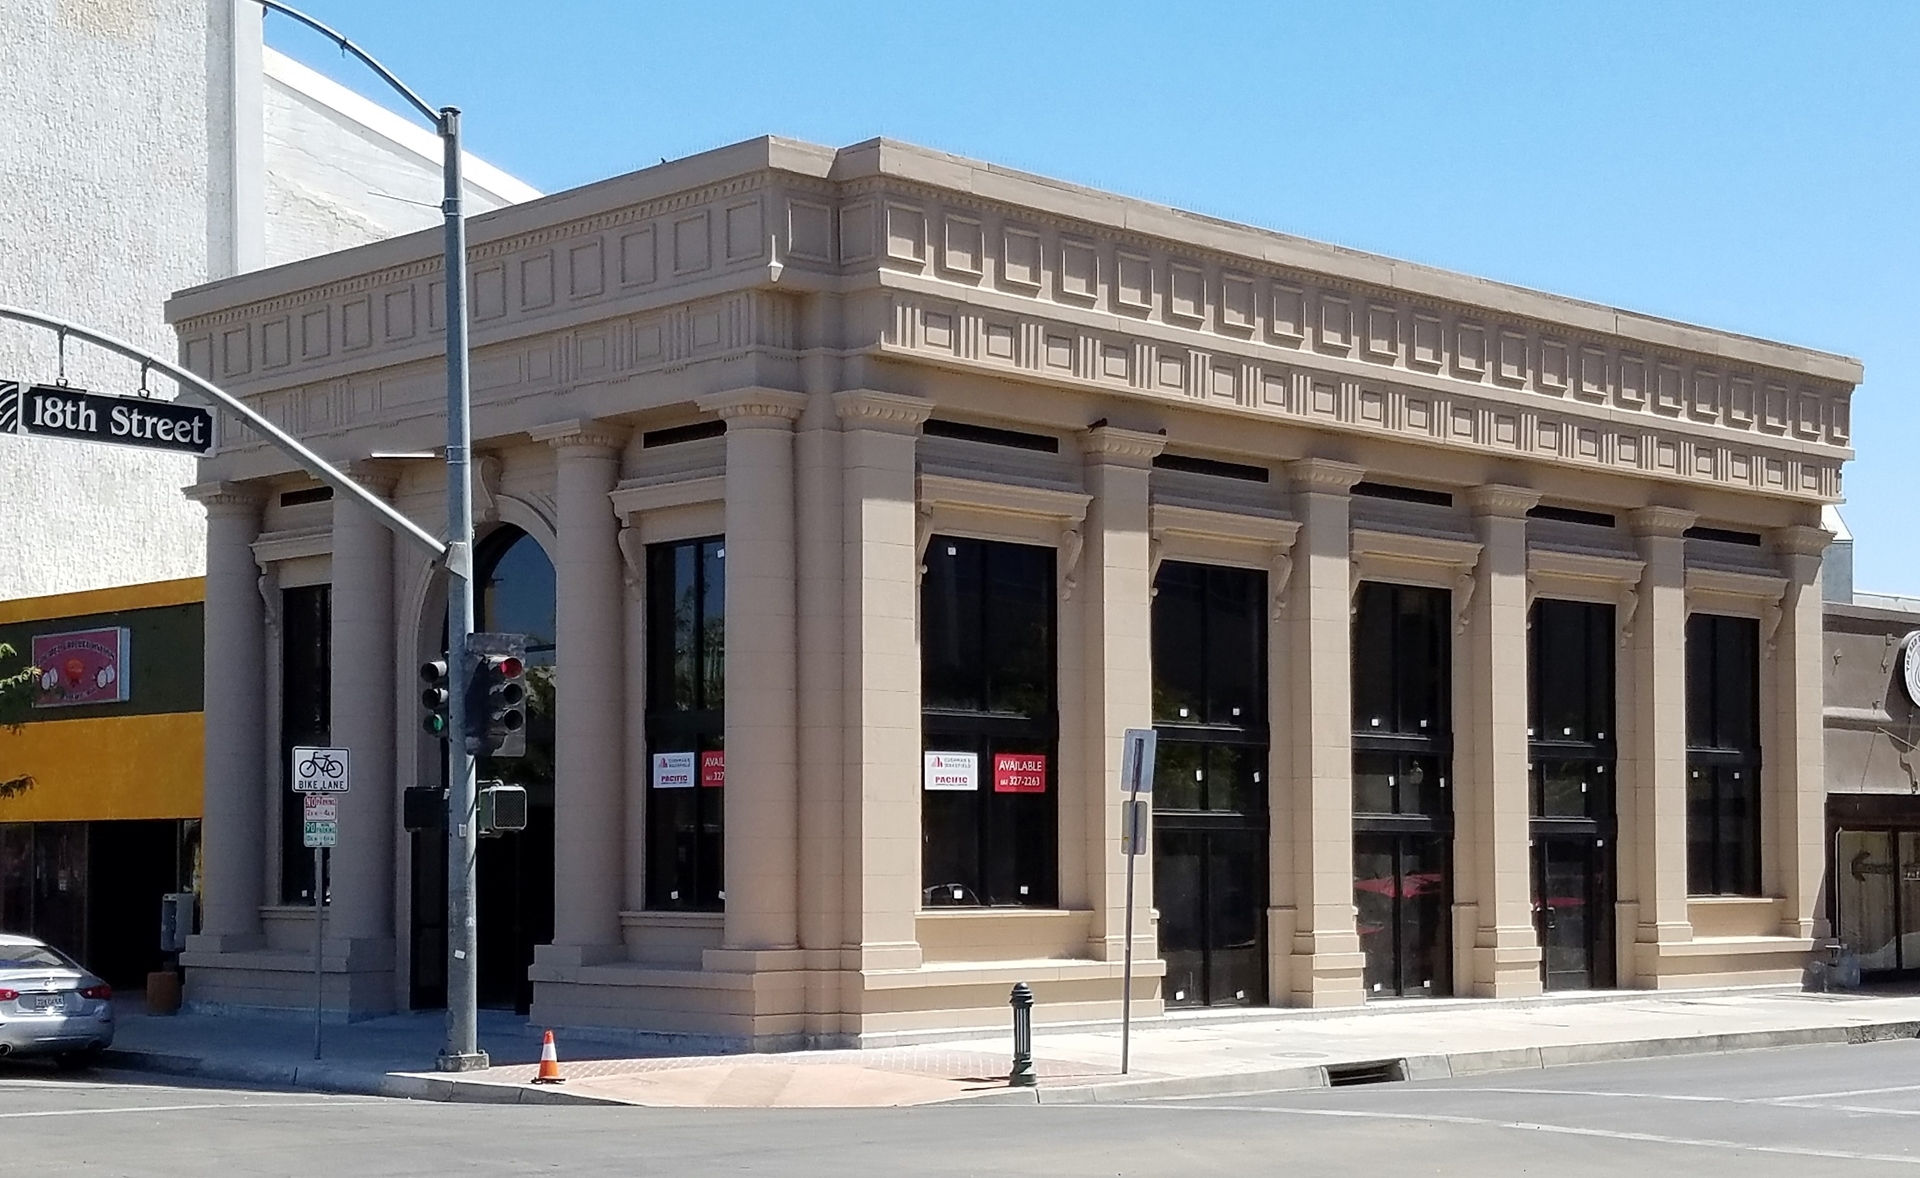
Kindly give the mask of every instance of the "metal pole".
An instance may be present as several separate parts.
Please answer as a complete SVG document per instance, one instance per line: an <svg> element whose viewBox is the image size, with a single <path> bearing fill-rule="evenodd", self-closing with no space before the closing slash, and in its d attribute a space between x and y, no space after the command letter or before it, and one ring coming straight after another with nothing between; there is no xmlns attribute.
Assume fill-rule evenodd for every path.
<svg viewBox="0 0 1920 1178"><path fill-rule="evenodd" d="M467 648L473 625L471 482L469 476L471 424L467 329L468 325L466 244L462 205L463 191L459 109L446 106L439 114L439 130L443 141L446 305L448 553L448 598L449 730L447 742L448 808L448 899L447 1034L435 1066L444 1071L484 1070L490 1061L477 1043L476 898L475 758L467 742L466 698L471 669Z"/></svg>
<svg viewBox="0 0 1920 1178"><path fill-rule="evenodd" d="M1132 851L1141 833L1134 829L1129 831L1125 893L1122 1035L1120 1061L1120 1071L1123 1076L1129 1072L1131 1001L1133 975L1134 940L1135 878L1137 856ZM1127 822L1137 827L1139 817L1137 804L1137 779L1130 783L1127 805Z"/></svg>
<svg viewBox="0 0 1920 1178"><path fill-rule="evenodd" d="M323 960L324 884L324 848L314 847L314 928L313 957L315 988L314 1029L314 1060L322 1059Z"/></svg>

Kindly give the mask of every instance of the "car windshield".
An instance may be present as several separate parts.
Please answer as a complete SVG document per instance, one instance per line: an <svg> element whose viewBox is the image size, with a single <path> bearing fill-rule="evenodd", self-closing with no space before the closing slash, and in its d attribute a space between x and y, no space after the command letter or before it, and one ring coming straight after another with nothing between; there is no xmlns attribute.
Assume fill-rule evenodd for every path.
<svg viewBox="0 0 1920 1178"><path fill-rule="evenodd" d="M48 968L79 968L52 947L36 945L0 944L0 970Z"/></svg>

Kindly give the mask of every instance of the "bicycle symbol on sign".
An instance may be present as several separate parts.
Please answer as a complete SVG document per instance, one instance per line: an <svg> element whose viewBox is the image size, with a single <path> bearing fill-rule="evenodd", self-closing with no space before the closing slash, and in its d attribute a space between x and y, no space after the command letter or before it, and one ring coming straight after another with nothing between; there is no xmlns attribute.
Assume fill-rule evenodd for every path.
<svg viewBox="0 0 1920 1178"><path fill-rule="evenodd" d="M298 775L302 778L314 778L319 777L336 778L342 775L345 766L336 758L327 754L317 754L306 759L297 766Z"/></svg>

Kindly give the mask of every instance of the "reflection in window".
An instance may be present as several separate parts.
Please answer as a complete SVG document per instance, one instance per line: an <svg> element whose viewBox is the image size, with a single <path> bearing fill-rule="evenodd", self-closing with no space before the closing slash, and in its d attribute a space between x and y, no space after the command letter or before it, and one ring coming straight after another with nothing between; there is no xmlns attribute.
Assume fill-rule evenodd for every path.
<svg viewBox="0 0 1920 1178"><path fill-rule="evenodd" d="M724 904L725 538L714 537L649 546L647 553L647 675L646 720L649 769L647 800L647 903L653 909L718 911Z"/></svg>
<svg viewBox="0 0 1920 1178"><path fill-rule="evenodd" d="M1759 655L1758 622L1753 619L1700 613L1688 617L1686 634L1688 755L1687 826L1689 893L1699 895L1724 894L1759 895L1761 888L1761 809L1758 699Z"/></svg>
<svg viewBox="0 0 1920 1178"><path fill-rule="evenodd" d="M1057 892L1057 718L1055 696L1055 553L1051 548L934 536L928 544L921 593L923 725L923 901L928 905L1055 905Z"/></svg>

